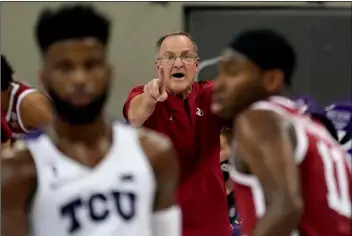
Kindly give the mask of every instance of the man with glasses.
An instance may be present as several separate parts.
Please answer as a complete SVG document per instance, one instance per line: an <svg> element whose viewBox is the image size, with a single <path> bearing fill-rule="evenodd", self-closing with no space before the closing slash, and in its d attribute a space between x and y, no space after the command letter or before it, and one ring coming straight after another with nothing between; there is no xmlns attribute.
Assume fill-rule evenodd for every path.
<svg viewBox="0 0 352 236"><path fill-rule="evenodd" d="M172 140L178 152L180 168L180 181L178 189L178 200L181 206L183 215L183 236L227 236L232 234L227 212L227 205L222 173L219 167L220 142L219 137L222 124L218 117L210 111L213 84L211 81L195 82L194 79L198 69L199 60L197 52L197 47L190 35L184 32L175 32L162 37L156 42L157 56L155 63L158 74L158 78L152 80L145 85L136 87L131 90L123 109L124 117L133 125L137 127L144 126L168 135Z"/></svg>

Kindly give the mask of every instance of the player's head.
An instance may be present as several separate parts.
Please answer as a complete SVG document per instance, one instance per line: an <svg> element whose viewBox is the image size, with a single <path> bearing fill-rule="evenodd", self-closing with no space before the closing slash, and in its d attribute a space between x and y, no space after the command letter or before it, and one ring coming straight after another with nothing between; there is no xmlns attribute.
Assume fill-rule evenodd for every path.
<svg viewBox="0 0 352 236"><path fill-rule="evenodd" d="M223 53L219 62L219 71L215 85L214 101L212 107L213 111L224 117L230 117L237 113L248 106L252 103L272 95L280 94L285 86L290 86L292 76L295 66L296 57L293 49L284 37L277 33L271 30L250 30L242 33L231 41L228 47Z"/></svg>
<svg viewBox="0 0 352 236"><path fill-rule="evenodd" d="M108 62L107 50L110 31L110 24L109 20L89 6L79 5L62 7L57 10L44 10L40 15L37 21L35 31L36 38L42 54L43 62L43 67L41 73L41 80L43 85L52 99L59 117L72 124L88 124L101 115L108 94L111 77L111 68Z"/></svg>
<svg viewBox="0 0 352 236"><path fill-rule="evenodd" d="M175 32L162 36L157 42L156 48L157 50L157 58L155 63L158 70L161 66L164 69L165 83L167 90L173 93L178 94L182 93L188 90L191 86L193 82L198 69L198 65L199 61L197 51L197 47L190 35L184 32Z"/></svg>
<svg viewBox="0 0 352 236"><path fill-rule="evenodd" d="M8 90L13 79L13 77L12 77L14 72L11 66L4 55L1 55L1 91L4 92L8 91Z"/></svg>

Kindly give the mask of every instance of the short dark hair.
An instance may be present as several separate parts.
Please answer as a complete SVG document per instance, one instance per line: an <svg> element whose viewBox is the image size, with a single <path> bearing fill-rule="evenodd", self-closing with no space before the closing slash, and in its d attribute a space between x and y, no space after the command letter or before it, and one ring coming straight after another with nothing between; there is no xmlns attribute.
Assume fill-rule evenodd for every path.
<svg viewBox="0 0 352 236"><path fill-rule="evenodd" d="M197 55L198 53L198 48L195 42L190 34L186 32L182 31L177 31L175 32L169 33L164 35L159 38L156 44L156 50L159 51L162 44L166 38L174 36L184 36L190 39L194 47L194 50Z"/></svg>
<svg viewBox="0 0 352 236"><path fill-rule="evenodd" d="M257 30L250 30L242 32L238 37L236 37L230 42L229 47L238 52L246 56L250 60L254 63L260 68L264 70L279 69L284 72L285 85L290 86L292 82L292 78L291 78L296 66L296 56L295 52L293 48L284 36L279 33L269 29L259 29Z"/></svg>
<svg viewBox="0 0 352 236"><path fill-rule="evenodd" d="M96 11L93 7L85 5L67 5L69 6L64 6L55 11L50 9L46 9L42 11L37 20L35 31L36 40L42 52L45 52L49 46L56 42L61 40L88 37L98 38L105 47L108 43L110 31L110 21L104 16Z"/></svg>
<svg viewBox="0 0 352 236"><path fill-rule="evenodd" d="M1 91L7 91L10 85L13 80L13 76L12 78L14 72L10 64L7 60L5 56L3 55L1 55Z"/></svg>

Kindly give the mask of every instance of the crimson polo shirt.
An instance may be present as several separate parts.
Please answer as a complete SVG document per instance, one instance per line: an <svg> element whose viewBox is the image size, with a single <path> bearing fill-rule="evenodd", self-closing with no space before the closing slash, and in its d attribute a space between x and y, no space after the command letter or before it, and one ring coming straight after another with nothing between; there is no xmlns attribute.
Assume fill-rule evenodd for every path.
<svg viewBox="0 0 352 236"><path fill-rule="evenodd" d="M182 210L183 216L183 236L226 236L231 235L231 229L229 226L226 197L223 178L219 163L220 145L219 135L222 127L222 123L218 117L211 112L210 107L212 99L213 81L203 81L201 82L194 82L192 89L186 100L175 96L169 95L166 101L157 103L154 112L144 124L144 127L152 129L167 135L171 138L178 153L178 157L180 168L180 185L179 183L177 198ZM128 120L128 111L130 102L135 96L143 93L143 86L137 86L131 90L125 103L123 110L124 117Z"/></svg>

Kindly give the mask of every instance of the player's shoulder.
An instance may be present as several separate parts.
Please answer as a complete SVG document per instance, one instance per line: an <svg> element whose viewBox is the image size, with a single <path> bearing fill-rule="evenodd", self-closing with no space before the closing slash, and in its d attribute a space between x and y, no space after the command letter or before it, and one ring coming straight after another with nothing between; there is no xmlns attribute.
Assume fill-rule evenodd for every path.
<svg viewBox="0 0 352 236"><path fill-rule="evenodd" d="M147 128L139 128L138 131L139 138L142 146L145 151L146 149L148 153L153 155L167 151L173 148L172 142L168 136Z"/></svg>
<svg viewBox="0 0 352 236"><path fill-rule="evenodd" d="M52 101L49 96L42 92L34 88L30 88L23 90L21 93L23 97L23 102L25 102L29 104L36 104L52 106Z"/></svg>
<svg viewBox="0 0 352 236"><path fill-rule="evenodd" d="M7 149L2 151L1 159L2 165L1 169L2 171L2 184L10 183L15 181L35 180L36 178L36 169L34 161L32 155L24 141L17 141L13 146Z"/></svg>
<svg viewBox="0 0 352 236"><path fill-rule="evenodd" d="M145 128L139 128L138 131L139 138L141 146L145 154L152 166L154 165L158 165L158 163L166 163L166 164L175 162L175 151L171 140L165 135L149 129Z"/></svg>

